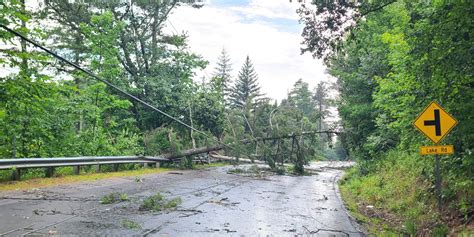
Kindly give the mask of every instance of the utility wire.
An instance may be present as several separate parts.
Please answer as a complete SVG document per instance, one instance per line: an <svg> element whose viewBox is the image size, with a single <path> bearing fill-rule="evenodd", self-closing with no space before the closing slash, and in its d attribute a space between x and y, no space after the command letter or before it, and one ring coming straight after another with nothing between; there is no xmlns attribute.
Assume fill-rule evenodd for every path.
<svg viewBox="0 0 474 237"><path fill-rule="evenodd" d="M56 58L60 60L95 79L107 85L123 94L128 97L142 104L151 109L156 111L178 123L198 133L202 134L206 137L211 139L224 146L231 149L236 149L232 147L207 134L206 133L195 128L174 117L167 113L146 102L139 98L129 93L115 85L99 77L93 73L68 60L45 47L34 41L26 37L14 30L0 23L0 27L11 33L16 36L22 39L46 52Z"/></svg>

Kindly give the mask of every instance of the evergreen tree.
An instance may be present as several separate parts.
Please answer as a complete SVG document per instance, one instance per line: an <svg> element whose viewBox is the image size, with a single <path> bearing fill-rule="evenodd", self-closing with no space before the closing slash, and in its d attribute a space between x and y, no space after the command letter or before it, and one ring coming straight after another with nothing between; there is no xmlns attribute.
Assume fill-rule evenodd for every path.
<svg viewBox="0 0 474 237"><path fill-rule="evenodd" d="M217 82L218 88L226 101L227 102L229 98L230 85L231 81L231 75L232 69L231 60L225 48L223 48L221 52L221 54L218 59L217 66L215 67L215 71L213 75L214 79Z"/></svg>
<svg viewBox="0 0 474 237"><path fill-rule="evenodd" d="M237 108L243 109L247 112L254 108L260 100L262 96L260 92L260 87L258 84L258 78L257 74L248 55L238 75L238 77L231 91L230 100L232 107Z"/></svg>
<svg viewBox="0 0 474 237"><path fill-rule="evenodd" d="M323 130L323 122L324 118L329 114L328 106L329 107L328 87L326 83L322 81L318 83L316 88L315 89L313 99L315 105L318 112L319 122L319 130Z"/></svg>
<svg viewBox="0 0 474 237"><path fill-rule="evenodd" d="M311 92L309 89L309 87L308 83L302 81L302 79L299 79L294 85L290 92L288 96L288 101L291 105L292 106L298 108L304 115L308 117L310 115L314 108Z"/></svg>

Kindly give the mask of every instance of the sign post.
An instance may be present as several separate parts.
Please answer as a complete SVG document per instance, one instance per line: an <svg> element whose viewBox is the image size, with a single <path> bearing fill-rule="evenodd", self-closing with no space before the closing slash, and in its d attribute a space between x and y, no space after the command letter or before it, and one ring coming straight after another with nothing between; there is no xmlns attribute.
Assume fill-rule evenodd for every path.
<svg viewBox="0 0 474 237"><path fill-rule="evenodd" d="M435 157L435 186L437 198L437 201L438 209L441 210L442 204L442 196L441 192L442 186L441 188L442 181L442 177L440 171L440 158L438 154L436 154Z"/></svg>
<svg viewBox="0 0 474 237"><path fill-rule="evenodd" d="M444 145L442 146L438 145L440 141L444 139L447 134L455 127L458 122L438 104L433 100L415 120L413 124L416 128L432 141L437 146L424 146L420 148L420 155L435 155L435 185L438 202L438 209L441 210L442 202L441 187L442 179L440 169L440 155L454 154L454 149L452 145Z"/></svg>

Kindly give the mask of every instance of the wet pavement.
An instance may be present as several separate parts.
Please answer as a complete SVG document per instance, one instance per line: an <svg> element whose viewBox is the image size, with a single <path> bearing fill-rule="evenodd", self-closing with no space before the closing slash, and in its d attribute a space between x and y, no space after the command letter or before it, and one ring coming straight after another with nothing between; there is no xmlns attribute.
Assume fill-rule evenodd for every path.
<svg viewBox="0 0 474 237"><path fill-rule="evenodd" d="M340 198L336 181L343 175L342 167L354 164L346 162L316 162L309 167L317 173L307 176L236 174L228 174L228 170L237 168L230 166L144 175L139 178L135 177L114 178L92 182L29 190L0 193L0 235L13 236L191 236L365 236L359 227L349 216ZM144 199L158 192L169 199L179 197L183 202L174 210L167 210L158 212L140 211L139 207ZM101 197L112 192L126 193L130 201L112 204L100 204ZM125 222L135 224L129 227ZM251 166L238 166L243 169Z"/></svg>

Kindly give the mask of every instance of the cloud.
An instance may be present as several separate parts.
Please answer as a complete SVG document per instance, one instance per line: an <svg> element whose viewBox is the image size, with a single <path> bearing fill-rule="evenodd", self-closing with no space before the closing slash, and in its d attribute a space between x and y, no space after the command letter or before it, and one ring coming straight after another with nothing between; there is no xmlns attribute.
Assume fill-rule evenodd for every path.
<svg viewBox="0 0 474 237"><path fill-rule="evenodd" d="M211 63L200 75L208 76L212 74L219 55L223 47L227 50L232 60L234 79L246 56L249 55L254 64L262 90L268 97L280 100L286 97L288 91L297 80L301 78L313 87L320 81L333 81L325 72L326 68L320 60L315 60L309 54L300 55L301 31L297 21L297 16L295 12L296 5L284 0L252 0L248 5L228 6L223 7L212 3L200 9L196 9L189 7L181 7L175 10L169 20L175 28L170 30L184 31L188 33L191 51L201 55Z"/></svg>
<svg viewBox="0 0 474 237"><path fill-rule="evenodd" d="M274 18L281 18L294 20L298 20L298 16L295 13L298 6L297 4L291 4L285 0L252 0L248 6L241 6L231 7L230 9L237 12L243 13L247 17L255 18L259 17Z"/></svg>

